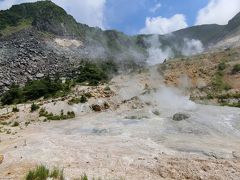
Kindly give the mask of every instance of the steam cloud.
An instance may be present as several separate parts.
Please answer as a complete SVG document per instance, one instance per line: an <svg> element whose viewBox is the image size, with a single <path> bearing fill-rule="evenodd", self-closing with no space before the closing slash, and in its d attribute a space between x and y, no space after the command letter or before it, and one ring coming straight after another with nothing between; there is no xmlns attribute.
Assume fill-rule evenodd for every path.
<svg viewBox="0 0 240 180"><path fill-rule="evenodd" d="M184 56L189 56L201 53L204 50L203 45L201 42L201 41L195 39L191 39L191 40L185 38L184 41L184 45L182 49L182 51L181 51Z"/></svg>
<svg viewBox="0 0 240 180"><path fill-rule="evenodd" d="M202 44L200 40L193 39L189 39L185 38L184 39L182 44L175 43L173 47L165 46L165 48L159 40L159 36L157 35L153 35L145 39L145 43L146 41L150 46L147 51L148 53L148 57L147 62L149 65L153 65L161 63L165 62L163 61L176 56L174 52L177 51L181 53L182 55L187 56L195 55L203 52L204 50L203 44Z"/></svg>

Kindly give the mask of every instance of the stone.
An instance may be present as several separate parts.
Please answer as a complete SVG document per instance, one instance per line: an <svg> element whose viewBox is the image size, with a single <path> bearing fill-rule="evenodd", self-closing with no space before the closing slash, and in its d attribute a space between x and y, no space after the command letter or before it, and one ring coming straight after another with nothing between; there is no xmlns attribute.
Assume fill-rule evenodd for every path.
<svg viewBox="0 0 240 180"><path fill-rule="evenodd" d="M233 157L237 159L240 159L240 152L233 151L232 154Z"/></svg>
<svg viewBox="0 0 240 180"><path fill-rule="evenodd" d="M93 104L92 106L91 104L91 109L92 107L93 111L100 112L101 110L101 106L97 104Z"/></svg>
<svg viewBox="0 0 240 180"><path fill-rule="evenodd" d="M183 113L176 113L175 115L174 113L172 120L176 121L180 121L190 118L190 115Z"/></svg>
<svg viewBox="0 0 240 180"><path fill-rule="evenodd" d="M105 102L104 103L103 105L105 109L109 109L110 107L109 103Z"/></svg>
<svg viewBox="0 0 240 180"><path fill-rule="evenodd" d="M41 78L45 76L43 75L45 74L40 73L36 74L37 79L38 78Z"/></svg>

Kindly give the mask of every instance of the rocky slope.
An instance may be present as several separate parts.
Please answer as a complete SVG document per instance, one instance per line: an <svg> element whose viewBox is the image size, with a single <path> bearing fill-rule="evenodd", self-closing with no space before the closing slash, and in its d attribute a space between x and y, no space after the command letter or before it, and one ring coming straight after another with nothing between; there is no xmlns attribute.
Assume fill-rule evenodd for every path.
<svg viewBox="0 0 240 180"><path fill-rule="evenodd" d="M169 86L173 86L178 87L185 90L190 93L193 100L199 100L203 102L211 101L212 103L219 104L217 103L228 105L234 104L240 108L240 71L238 67L240 64L240 52L238 47L234 49L227 49L224 51L203 54L191 57L192 58L184 58L172 59L160 65L159 65L158 69L161 73L163 77L165 83Z"/></svg>
<svg viewBox="0 0 240 180"><path fill-rule="evenodd" d="M0 31L0 92L7 90L11 84L23 84L28 80L40 78L48 75L52 76L59 74L62 76L75 76L72 72L76 72L76 70L83 60L102 61L110 59L117 63L118 67L122 70L131 69L137 66L141 66L145 65L149 56L149 50L153 45L152 35L146 35L128 36L120 32L113 30L102 31L101 29L90 27L86 25L78 23L60 7L49 1L41 1L34 3L26 3L14 6L8 10L4 11L0 11L0 22L1 20ZM225 26L211 25L206 25L188 28L175 32L170 35L165 35L155 36L157 43L154 48L165 50L170 48L172 52L170 57L195 54L207 49L214 43L218 43L220 47L233 46L238 46L238 41L232 42L229 38L235 39L239 34L239 14ZM200 51L197 47L200 46Z"/></svg>

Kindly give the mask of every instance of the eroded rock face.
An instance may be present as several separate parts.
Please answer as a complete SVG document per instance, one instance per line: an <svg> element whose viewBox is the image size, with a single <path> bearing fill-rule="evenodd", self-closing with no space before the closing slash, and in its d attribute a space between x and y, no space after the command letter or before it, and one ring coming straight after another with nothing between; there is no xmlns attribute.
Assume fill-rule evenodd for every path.
<svg viewBox="0 0 240 180"><path fill-rule="evenodd" d="M58 50L56 45L52 47L50 43L51 39L46 38L34 29L30 28L7 37L0 38L0 93L6 91L9 86L14 83L21 85L25 84L29 80L34 80L42 78L46 76L52 77L58 74L64 77L73 77L81 61L70 54L68 54L59 47Z"/></svg>
<svg viewBox="0 0 240 180"><path fill-rule="evenodd" d="M176 121L180 121L190 118L190 115L183 113L176 113L175 115L174 113L172 120Z"/></svg>

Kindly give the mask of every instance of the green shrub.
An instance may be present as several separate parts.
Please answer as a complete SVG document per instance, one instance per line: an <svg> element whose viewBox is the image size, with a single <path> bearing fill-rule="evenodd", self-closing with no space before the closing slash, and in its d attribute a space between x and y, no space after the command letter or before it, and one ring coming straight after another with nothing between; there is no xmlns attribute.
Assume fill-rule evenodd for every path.
<svg viewBox="0 0 240 180"><path fill-rule="evenodd" d="M72 111L68 111L67 114L67 119L75 118L75 113Z"/></svg>
<svg viewBox="0 0 240 180"><path fill-rule="evenodd" d="M45 117L49 114L48 113L44 108L41 108L39 112L39 116L41 117Z"/></svg>
<svg viewBox="0 0 240 180"><path fill-rule="evenodd" d="M220 105L224 106L227 106L240 108L240 102L236 103L223 103Z"/></svg>
<svg viewBox="0 0 240 180"><path fill-rule="evenodd" d="M51 80L51 79L47 77L47 78L41 80L37 80L33 81L27 83L23 89L23 94L26 100L35 100L42 97L46 97L45 98L54 96L57 92L63 89L62 84L60 81L61 80Z"/></svg>
<svg viewBox="0 0 240 180"><path fill-rule="evenodd" d="M57 179L58 178L62 180L63 178L64 180L63 175L63 170L59 170L58 168L54 167L54 168L50 174L50 177L53 178Z"/></svg>
<svg viewBox="0 0 240 180"><path fill-rule="evenodd" d="M12 85L9 90L5 93L3 95L1 99L1 103L4 105L8 105L16 103L20 103L22 98L22 92L19 86L13 85Z"/></svg>
<svg viewBox="0 0 240 180"><path fill-rule="evenodd" d="M19 112L19 110L16 105L14 108L13 106L12 112Z"/></svg>
<svg viewBox="0 0 240 180"><path fill-rule="evenodd" d="M63 120L75 118L75 113L72 111L68 111L67 114L64 114L63 110L62 109L60 115L54 115L53 113L49 113L44 109L42 108L39 112L39 116L42 117L46 117L48 121L49 120Z"/></svg>
<svg viewBox="0 0 240 180"><path fill-rule="evenodd" d="M93 95L89 92L88 92L84 94L87 98L91 98L92 96Z"/></svg>
<svg viewBox="0 0 240 180"><path fill-rule="evenodd" d="M103 81L107 81L108 79L108 77L105 71L100 67L95 64L90 62L85 62L79 69L80 73L77 78L77 81L80 83L86 82L90 84L89 85L95 86L99 84L99 83Z"/></svg>
<svg viewBox="0 0 240 180"><path fill-rule="evenodd" d="M39 109L40 107L40 106L34 103L32 103L31 108L31 112L33 112Z"/></svg>
<svg viewBox="0 0 240 180"><path fill-rule="evenodd" d="M88 178L86 174L85 174L81 176L80 180L88 180Z"/></svg>
<svg viewBox="0 0 240 180"><path fill-rule="evenodd" d="M83 94L80 98L80 103L86 103L88 101L86 96L84 95Z"/></svg>
<svg viewBox="0 0 240 180"><path fill-rule="evenodd" d="M26 176L26 180L45 180L49 178L53 178L58 180L62 180L64 179L63 170L59 170L58 168L54 168L51 172L49 169L42 165L38 166L37 165L36 169L32 170L29 171Z"/></svg>
<svg viewBox="0 0 240 180"><path fill-rule="evenodd" d="M40 80L35 80L27 83L24 87L20 88L19 86L14 86L16 85L11 86L9 90L3 94L2 98L1 99L1 103L4 105L9 105L14 103L18 103L25 102L29 100L35 100L40 98L43 97L47 98L52 97L58 97L66 95L71 89L71 87L75 85L73 82L68 80L65 84L62 84L60 80L56 79L57 80L51 80L51 79L47 77L47 78Z"/></svg>
<svg viewBox="0 0 240 180"><path fill-rule="evenodd" d="M228 90L231 89L231 86L225 82L224 81L223 77L223 73L222 71L218 71L213 78L212 83L213 87L215 91L220 92L224 90Z"/></svg>
<svg viewBox="0 0 240 180"><path fill-rule="evenodd" d="M240 64L236 64L236 66L235 64L232 70L232 73L235 74L240 72Z"/></svg>
<svg viewBox="0 0 240 180"><path fill-rule="evenodd" d="M69 105L77 104L82 103L86 103L88 100L86 96L85 95L81 95L81 97L79 98L73 98L70 100L68 102Z"/></svg>
<svg viewBox="0 0 240 180"><path fill-rule="evenodd" d="M80 103L80 98L73 98L69 100L68 103L69 105L78 104Z"/></svg>
<svg viewBox="0 0 240 180"><path fill-rule="evenodd" d="M218 66L218 70L221 71L223 71L226 67L226 63L225 62L221 62Z"/></svg>

